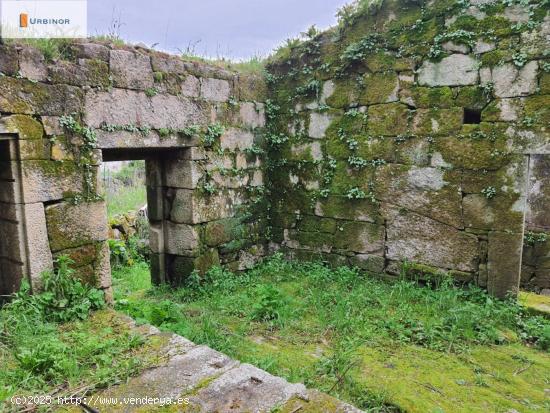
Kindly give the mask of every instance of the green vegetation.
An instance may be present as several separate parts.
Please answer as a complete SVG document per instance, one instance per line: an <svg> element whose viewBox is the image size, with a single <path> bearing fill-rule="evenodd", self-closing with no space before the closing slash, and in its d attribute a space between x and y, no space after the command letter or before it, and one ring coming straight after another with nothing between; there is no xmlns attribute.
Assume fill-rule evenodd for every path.
<svg viewBox="0 0 550 413"><path fill-rule="evenodd" d="M203 137L202 138L202 143L206 146L212 146L217 140L219 138L224 134L225 129L221 124L217 123L213 124L208 125Z"/></svg>
<svg viewBox="0 0 550 413"><path fill-rule="evenodd" d="M550 322L543 317L531 315L514 301L498 301L476 287L457 288L445 277L438 279L438 283L421 286L415 281L402 279L393 283L366 277L349 268L330 269L319 263L291 263L276 255L247 273L236 274L214 267L204 276L193 274L182 288L161 287L151 288L147 266L141 263L114 271L116 308L137 319L180 334L200 344L206 344L244 362L252 363L273 373L332 394L369 411L388 412L441 412L506 411L513 409L524 412L546 411L550 406L544 392L550 380Z"/></svg>
<svg viewBox="0 0 550 413"><path fill-rule="evenodd" d="M107 201L108 217L110 218L119 214L138 209L146 203L146 189L144 185L134 185L136 186L123 187L115 194L111 193L107 193Z"/></svg>
<svg viewBox="0 0 550 413"><path fill-rule="evenodd" d="M57 262L57 271L43 274L43 292L30 296L29 286L25 283L19 292L0 311L0 400L4 400L13 395L46 395L67 396L109 385L124 379L141 368L146 361L135 352L138 347L146 348L143 338L132 333L119 321L120 317L110 310L102 310L105 306L102 291L87 287L73 277L73 272L70 268L71 261L66 257L60 257ZM93 310L101 310L92 314Z"/></svg>
<svg viewBox="0 0 550 413"><path fill-rule="evenodd" d="M238 71L244 74L262 74L265 68L266 59L260 56L254 56L248 59L238 60L233 60L223 57L213 58L206 56L197 54L190 50L188 50L182 54L182 60L203 63L229 70Z"/></svg>
<svg viewBox="0 0 550 413"><path fill-rule="evenodd" d="M110 172L105 169L103 178L105 190L105 198L107 205L108 218L111 219L117 215L126 213L129 211L135 211L142 207L146 204L145 169L144 161L132 161L116 172Z"/></svg>
<svg viewBox="0 0 550 413"><path fill-rule="evenodd" d="M50 62L58 59L69 60L73 58L73 47L74 42L70 39L64 39L46 38L34 39L28 38L30 39L25 39L7 40L8 43L14 43L34 47L42 53L46 61Z"/></svg>

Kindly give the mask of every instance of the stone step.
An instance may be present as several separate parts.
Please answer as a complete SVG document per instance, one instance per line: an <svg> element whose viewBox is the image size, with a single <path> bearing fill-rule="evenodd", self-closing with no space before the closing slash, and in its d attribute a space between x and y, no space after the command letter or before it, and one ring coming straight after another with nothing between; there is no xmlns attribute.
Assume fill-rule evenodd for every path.
<svg viewBox="0 0 550 413"><path fill-rule="evenodd" d="M130 317L120 316L131 328L148 339L156 339L162 343L158 351L159 365L149 369L125 383L105 389L88 397L84 408L88 407L88 412L121 412L125 413L159 411L208 413L215 412L254 413L258 412L305 413L309 412L360 413L361 411L350 405L320 392L308 389L302 384L293 384L249 364L244 364L232 359L227 356L204 345L197 345L178 335L161 332L154 327L146 325L137 326ZM72 406L60 409L65 412L78 412L79 408Z"/></svg>

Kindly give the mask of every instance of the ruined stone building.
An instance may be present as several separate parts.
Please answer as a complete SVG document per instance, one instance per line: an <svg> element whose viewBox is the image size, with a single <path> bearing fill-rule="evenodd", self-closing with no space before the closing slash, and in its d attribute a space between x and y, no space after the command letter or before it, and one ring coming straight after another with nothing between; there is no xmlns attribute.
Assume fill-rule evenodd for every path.
<svg viewBox="0 0 550 413"><path fill-rule="evenodd" d="M177 284L194 270L203 271L219 263L237 271L249 268L259 258L278 250L296 259L322 259L334 265L353 265L373 274L435 277L445 272L461 282L474 282L500 297L523 286L536 289L550 288L550 177L550 15L547 1L520 2L495 0L441 1L384 0L367 7L342 13L340 26L283 47L269 60L265 73L241 72L141 48L88 41L65 45L61 58L49 59L33 47L9 43L0 48L0 295L16 291L25 276L38 288L42 271L52 269L55 258L63 253L73 258L78 276L110 293L111 282L105 205L98 176L99 165L104 161L146 159L152 273L153 281Z"/></svg>

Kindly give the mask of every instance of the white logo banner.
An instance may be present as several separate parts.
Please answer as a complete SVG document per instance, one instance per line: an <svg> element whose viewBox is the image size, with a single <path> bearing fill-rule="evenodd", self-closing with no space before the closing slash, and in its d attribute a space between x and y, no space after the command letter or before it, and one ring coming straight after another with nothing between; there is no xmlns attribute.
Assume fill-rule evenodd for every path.
<svg viewBox="0 0 550 413"><path fill-rule="evenodd" d="M15 1L11 0L1 0L1 34L3 38L87 38L87 1L81 0L32 0Z"/></svg>

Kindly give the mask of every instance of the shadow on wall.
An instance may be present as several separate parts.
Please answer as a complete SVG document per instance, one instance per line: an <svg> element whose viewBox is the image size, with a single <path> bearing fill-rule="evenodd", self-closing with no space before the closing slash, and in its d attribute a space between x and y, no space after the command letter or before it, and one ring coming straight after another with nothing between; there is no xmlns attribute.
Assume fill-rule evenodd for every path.
<svg viewBox="0 0 550 413"><path fill-rule="evenodd" d="M529 192L526 215L521 281L522 287L536 292L544 292L550 295L550 211L548 207L550 203L550 155L532 155L530 159L530 175L528 188Z"/></svg>

